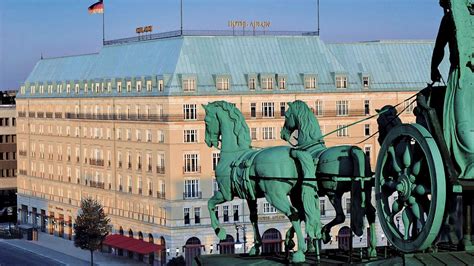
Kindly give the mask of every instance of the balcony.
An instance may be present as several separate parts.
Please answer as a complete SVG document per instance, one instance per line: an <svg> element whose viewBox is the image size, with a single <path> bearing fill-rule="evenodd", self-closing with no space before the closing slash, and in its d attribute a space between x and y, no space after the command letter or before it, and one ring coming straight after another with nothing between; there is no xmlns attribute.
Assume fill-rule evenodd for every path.
<svg viewBox="0 0 474 266"><path fill-rule="evenodd" d="M27 170L19 170L19 174L21 175L25 175L26 177L27 173Z"/></svg>
<svg viewBox="0 0 474 266"><path fill-rule="evenodd" d="M19 150L19 155L22 156L27 156L27 151L25 150Z"/></svg>
<svg viewBox="0 0 474 266"><path fill-rule="evenodd" d="M165 192L157 191L156 195L157 193L157 198L160 199L166 199L166 197Z"/></svg>
<svg viewBox="0 0 474 266"><path fill-rule="evenodd" d="M26 118L26 112L22 111L18 112L18 117L24 118L25 116Z"/></svg>
<svg viewBox="0 0 474 266"><path fill-rule="evenodd" d="M95 166L104 166L104 160L100 159L89 159L89 164Z"/></svg>
<svg viewBox="0 0 474 266"><path fill-rule="evenodd" d="M183 174L196 173L201 173L201 166L189 167L185 167L187 166L183 167Z"/></svg>
<svg viewBox="0 0 474 266"><path fill-rule="evenodd" d="M98 188L103 189L105 189L105 183L103 182L90 181L89 184L90 187Z"/></svg>
<svg viewBox="0 0 474 266"><path fill-rule="evenodd" d="M51 112L46 112L46 118L51 118L49 119L53 118L53 113Z"/></svg>
<svg viewBox="0 0 474 266"><path fill-rule="evenodd" d="M121 193L123 190L123 189L122 185L119 185L118 189Z"/></svg>
<svg viewBox="0 0 474 266"><path fill-rule="evenodd" d="M152 166L150 165L148 165L147 170L147 172L152 172Z"/></svg>
<svg viewBox="0 0 474 266"><path fill-rule="evenodd" d="M56 112L54 115L56 119L62 119L63 117L63 113L59 112Z"/></svg>
<svg viewBox="0 0 474 266"><path fill-rule="evenodd" d="M153 191L151 189L148 191L148 195L151 196L153 195Z"/></svg>
<svg viewBox="0 0 474 266"><path fill-rule="evenodd" d="M156 168L156 172L159 174L165 174L165 167L161 166L157 166Z"/></svg>
<svg viewBox="0 0 474 266"><path fill-rule="evenodd" d="M183 198L184 200L189 199L202 199L202 192L200 191L192 193L190 192L184 192L183 194Z"/></svg>

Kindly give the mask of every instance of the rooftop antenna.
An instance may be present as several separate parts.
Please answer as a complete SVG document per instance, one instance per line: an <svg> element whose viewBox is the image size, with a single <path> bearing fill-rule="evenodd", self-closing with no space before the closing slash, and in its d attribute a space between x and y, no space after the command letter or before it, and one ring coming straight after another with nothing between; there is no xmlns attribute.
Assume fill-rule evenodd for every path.
<svg viewBox="0 0 474 266"><path fill-rule="evenodd" d="M40 59L43 60L44 59L43 56L43 52L41 52L41 54Z"/></svg>
<svg viewBox="0 0 474 266"><path fill-rule="evenodd" d="M320 35L320 0L317 0L317 31L319 37Z"/></svg>

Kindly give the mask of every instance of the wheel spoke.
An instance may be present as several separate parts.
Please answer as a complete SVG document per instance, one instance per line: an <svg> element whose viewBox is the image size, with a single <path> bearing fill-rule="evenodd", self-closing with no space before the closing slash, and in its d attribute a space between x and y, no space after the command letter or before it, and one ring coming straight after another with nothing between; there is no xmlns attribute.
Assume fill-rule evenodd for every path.
<svg viewBox="0 0 474 266"><path fill-rule="evenodd" d="M420 172L421 167L423 159L419 159L421 160L415 162L412 167L412 174L416 176L418 176Z"/></svg>
<svg viewBox="0 0 474 266"><path fill-rule="evenodd" d="M429 189L424 185L421 184L417 185L414 191L417 194L421 196L426 194L430 193L430 189Z"/></svg>
<svg viewBox="0 0 474 266"><path fill-rule="evenodd" d="M419 220L421 216L421 213L419 205L416 201L415 197L411 196L410 195L409 201L410 207L415 219Z"/></svg>
<svg viewBox="0 0 474 266"><path fill-rule="evenodd" d="M394 169L397 173L400 173L402 170L397 161L397 160L394 147L392 146L391 145L388 149L388 151L391 157L392 163L392 165Z"/></svg>
<svg viewBox="0 0 474 266"><path fill-rule="evenodd" d="M403 155L403 163L405 168L409 168L411 164L412 159L411 157L410 144L409 142L405 142L405 149Z"/></svg>
<svg viewBox="0 0 474 266"><path fill-rule="evenodd" d="M408 240L409 236L410 220L408 216L408 209L407 211L406 207L402 213L402 220L404 227L404 240Z"/></svg>

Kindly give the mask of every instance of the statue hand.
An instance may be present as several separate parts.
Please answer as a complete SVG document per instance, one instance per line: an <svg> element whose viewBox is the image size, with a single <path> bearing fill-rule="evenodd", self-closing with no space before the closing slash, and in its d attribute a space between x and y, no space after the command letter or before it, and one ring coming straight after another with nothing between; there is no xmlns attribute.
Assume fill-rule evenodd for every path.
<svg viewBox="0 0 474 266"><path fill-rule="evenodd" d="M439 82L441 79L441 75L438 68L436 68L431 70L431 80L434 82Z"/></svg>

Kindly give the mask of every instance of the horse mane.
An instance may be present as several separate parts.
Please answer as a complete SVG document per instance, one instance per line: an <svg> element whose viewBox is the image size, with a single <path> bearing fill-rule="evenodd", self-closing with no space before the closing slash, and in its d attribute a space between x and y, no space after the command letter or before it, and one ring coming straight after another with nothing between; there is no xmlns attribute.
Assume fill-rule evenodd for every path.
<svg viewBox="0 0 474 266"><path fill-rule="evenodd" d="M251 142L250 135L250 131L245 119L240 110L233 105L225 101L218 101L210 103L210 104L221 108L228 113L230 119L234 122L234 126L233 131L237 138L237 143L239 146L250 147Z"/></svg>
<svg viewBox="0 0 474 266"><path fill-rule="evenodd" d="M319 124L313 113L306 103L300 100L296 100L290 105L296 115L299 119L299 132L304 132L304 134L308 134L308 137L313 140L316 140L322 137Z"/></svg>
<svg viewBox="0 0 474 266"><path fill-rule="evenodd" d="M386 111L380 115L377 119L377 121L379 132L378 142L379 142L380 146L388 133L391 129L403 123L399 117L398 117L396 108L390 105L386 105L381 109L376 112Z"/></svg>

